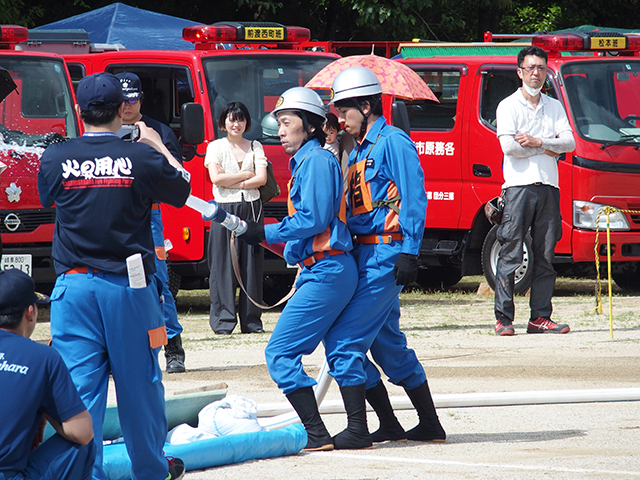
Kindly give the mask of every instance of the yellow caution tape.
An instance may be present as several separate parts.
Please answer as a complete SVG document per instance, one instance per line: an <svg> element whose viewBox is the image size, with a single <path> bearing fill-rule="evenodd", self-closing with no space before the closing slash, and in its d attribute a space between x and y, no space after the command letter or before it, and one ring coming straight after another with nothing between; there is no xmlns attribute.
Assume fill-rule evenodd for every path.
<svg viewBox="0 0 640 480"><path fill-rule="evenodd" d="M596 234L594 251L597 277L595 291L596 301L596 305L593 310L598 314L602 314L601 286L599 253L598 249L599 245L599 238L600 216L605 213L606 216L607 254L608 276L609 314L610 334L613 339L612 307L612 287L611 264L610 222L609 217L613 212L630 213L640 213L640 211L619 209L611 206L606 206L598 212L596 224Z"/></svg>

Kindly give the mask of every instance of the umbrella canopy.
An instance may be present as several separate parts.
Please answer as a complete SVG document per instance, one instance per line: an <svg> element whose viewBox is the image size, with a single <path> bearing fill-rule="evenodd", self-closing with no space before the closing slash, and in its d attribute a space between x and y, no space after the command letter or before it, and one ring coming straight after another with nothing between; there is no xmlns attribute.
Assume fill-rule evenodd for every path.
<svg viewBox="0 0 640 480"><path fill-rule="evenodd" d="M375 55L355 55L338 59L326 66L315 75L305 86L314 89L330 89L335 78L338 74L349 67L358 66L368 68L377 76L384 94L408 100L426 99L438 102L436 97L424 81L419 77L417 73L407 66L396 61Z"/></svg>
<svg viewBox="0 0 640 480"><path fill-rule="evenodd" d="M0 102L4 100L12 91L17 89L17 86L13 80L9 72L4 68L0 66Z"/></svg>

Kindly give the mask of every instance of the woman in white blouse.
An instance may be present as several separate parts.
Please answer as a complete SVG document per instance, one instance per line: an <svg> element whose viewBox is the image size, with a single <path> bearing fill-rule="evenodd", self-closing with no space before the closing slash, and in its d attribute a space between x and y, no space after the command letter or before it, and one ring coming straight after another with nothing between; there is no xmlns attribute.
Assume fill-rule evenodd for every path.
<svg viewBox="0 0 640 480"><path fill-rule="evenodd" d="M243 219L263 223L262 206L259 189L267 180L267 160L260 142L246 140L242 135L251 128L251 119L247 107L239 102L231 102L224 107L218 121L219 130L227 133L227 137L217 139L208 145L204 164L208 169L214 198L224 210ZM211 305L210 310L210 325L215 334L230 334L236 326L236 290L238 284L233 271L229 246L230 231L212 221L210 230L208 262L210 271L209 280ZM263 266L263 251L261 246L252 247L244 242L237 242L241 275L247 292L256 302L262 302ZM241 289L238 304L238 314L242 333L264 333L260 309L253 304Z"/></svg>

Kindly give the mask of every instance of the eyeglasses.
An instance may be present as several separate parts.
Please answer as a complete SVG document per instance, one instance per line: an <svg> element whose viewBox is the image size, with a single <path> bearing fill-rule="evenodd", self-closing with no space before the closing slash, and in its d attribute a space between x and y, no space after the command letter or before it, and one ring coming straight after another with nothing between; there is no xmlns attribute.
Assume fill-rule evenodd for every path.
<svg viewBox="0 0 640 480"><path fill-rule="evenodd" d="M134 104L136 103L141 99L137 98L139 99L126 99L125 102L130 104Z"/></svg>
<svg viewBox="0 0 640 480"><path fill-rule="evenodd" d="M531 66L527 67L521 66L519 68L523 69L521 70L525 70L529 73L533 73L536 70L541 73L545 73L547 68L546 66Z"/></svg>

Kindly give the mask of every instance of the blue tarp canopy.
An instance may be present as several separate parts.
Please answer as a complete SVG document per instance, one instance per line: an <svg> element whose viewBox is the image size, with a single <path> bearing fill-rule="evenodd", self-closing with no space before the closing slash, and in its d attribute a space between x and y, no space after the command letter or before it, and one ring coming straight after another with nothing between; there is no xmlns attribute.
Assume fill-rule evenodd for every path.
<svg viewBox="0 0 640 480"><path fill-rule="evenodd" d="M113 4L65 19L35 28L35 30L83 29L87 32L92 43L122 44L129 50L193 50L195 45L182 39L182 28L198 24L198 22L149 11L129 6L122 3Z"/></svg>

